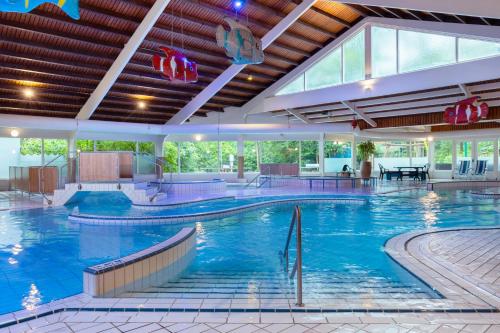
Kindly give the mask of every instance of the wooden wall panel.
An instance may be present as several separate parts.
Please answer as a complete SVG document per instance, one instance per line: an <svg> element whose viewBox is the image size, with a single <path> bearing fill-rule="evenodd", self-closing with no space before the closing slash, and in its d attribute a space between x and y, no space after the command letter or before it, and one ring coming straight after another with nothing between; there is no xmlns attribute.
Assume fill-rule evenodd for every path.
<svg viewBox="0 0 500 333"><path fill-rule="evenodd" d="M118 181L120 177L119 166L119 157L118 153L112 152L107 153L81 153L80 156L79 168L80 174L80 182L106 181Z"/></svg>
<svg viewBox="0 0 500 333"><path fill-rule="evenodd" d="M120 178L133 178L134 171L133 168L133 159L134 161L133 153L128 152L124 152L122 153L118 153L119 155Z"/></svg>

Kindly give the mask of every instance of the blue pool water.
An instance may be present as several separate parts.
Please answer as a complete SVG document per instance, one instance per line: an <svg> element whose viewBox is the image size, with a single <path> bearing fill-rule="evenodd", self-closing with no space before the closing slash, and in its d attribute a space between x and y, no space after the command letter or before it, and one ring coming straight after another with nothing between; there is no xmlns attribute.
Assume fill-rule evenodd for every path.
<svg viewBox="0 0 500 333"><path fill-rule="evenodd" d="M277 254L283 248L292 211L289 205L258 209L220 219L182 225L130 226L88 226L69 222L66 217L73 207L54 209L39 209L16 212L2 212L0 216L0 314L42 302L46 302L79 293L82 289L82 270L86 267L138 251L168 238L187 225L196 225L198 241L196 257L186 275L245 271L253 274L282 272L282 268ZM412 191L377 197L368 198L366 205L303 204L304 277L311 280L322 274L363 275L366 279L400 281L420 288L431 297L437 297L390 260L383 251L384 242L395 235L414 230L439 227L500 225L498 202L493 199L478 199L465 192L426 192ZM109 213L117 216L121 210L135 211L126 200L109 197L92 196L77 203L82 212ZM193 205L191 210L198 212L203 208L213 210L213 204ZM230 203L218 202L217 205L237 205L238 201ZM165 211L149 213L165 215ZM182 211L191 211L189 207L183 207Z"/></svg>

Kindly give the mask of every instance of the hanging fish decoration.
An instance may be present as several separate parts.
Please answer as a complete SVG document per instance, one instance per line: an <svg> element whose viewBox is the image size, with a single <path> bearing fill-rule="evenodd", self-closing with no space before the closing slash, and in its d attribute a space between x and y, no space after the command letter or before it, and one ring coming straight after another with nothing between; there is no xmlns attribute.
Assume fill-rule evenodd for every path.
<svg viewBox="0 0 500 333"><path fill-rule="evenodd" d="M179 51L166 47L159 47L165 53L165 58L155 54L152 61L154 70L159 71L173 82L193 83L198 81L197 63L189 61L185 55Z"/></svg>
<svg viewBox="0 0 500 333"><path fill-rule="evenodd" d="M262 41L258 38L254 37L249 28L229 18L224 18L225 22L229 25L230 29L228 32L223 25L219 25L216 32L217 44L225 49L227 56L233 58L233 64L261 64L264 60L264 55L262 47Z"/></svg>
<svg viewBox="0 0 500 333"><path fill-rule="evenodd" d="M455 106L446 109L444 115L444 121L452 125L460 125L477 123L481 119L487 118L488 114L488 105L485 103L478 104L479 96L476 96L457 102Z"/></svg>
<svg viewBox="0 0 500 333"><path fill-rule="evenodd" d="M78 0L0 0L0 12L12 12L27 13L33 10L37 7L45 3L50 3L56 5L60 8L73 19L80 19L79 10L79 5Z"/></svg>

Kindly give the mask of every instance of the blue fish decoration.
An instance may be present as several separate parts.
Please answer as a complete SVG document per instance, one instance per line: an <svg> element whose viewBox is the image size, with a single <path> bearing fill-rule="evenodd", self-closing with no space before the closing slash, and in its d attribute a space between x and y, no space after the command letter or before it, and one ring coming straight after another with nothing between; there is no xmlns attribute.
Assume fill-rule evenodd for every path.
<svg viewBox="0 0 500 333"><path fill-rule="evenodd" d="M253 35L249 28L229 18L224 18L225 22L229 25L230 29L228 32L222 25L218 26L216 33L217 43L219 46L224 48L226 55L233 58L233 64L258 64L264 62L264 53L262 47L262 43L260 39L253 36Z"/></svg>
<svg viewBox="0 0 500 333"><path fill-rule="evenodd" d="M25 13L29 12L33 10L37 7L45 3L50 3L58 6L73 19L80 19L79 11L79 7L78 0L0 0L0 12L14 12Z"/></svg>

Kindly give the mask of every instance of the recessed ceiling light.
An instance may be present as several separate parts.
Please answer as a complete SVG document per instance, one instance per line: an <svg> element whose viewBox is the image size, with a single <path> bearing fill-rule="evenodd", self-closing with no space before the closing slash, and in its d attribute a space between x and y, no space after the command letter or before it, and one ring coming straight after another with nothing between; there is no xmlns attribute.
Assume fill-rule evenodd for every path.
<svg viewBox="0 0 500 333"><path fill-rule="evenodd" d="M33 98L34 96L34 91L32 89L28 88L27 88L23 90L23 93L26 98Z"/></svg>
<svg viewBox="0 0 500 333"><path fill-rule="evenodd" d="M139 101L137 104L140 109L145 109L147 105L146 104L144 101Z"/></svg>
<svg viewBox="0 0 500 333"><path fill-rule="evenodd" d="M253 76L251 75L250 74L247 78L248 81L253 81Z"/></svg>
<svg viewBox="0 0 500 333"><path fill-rule="evenodd" d="M19 135L19 131L16 129L12 129L10 133L11 137L18 137Z"/></svg>
<svg viewBox="0 0 500 333"><path fill-rule="evenodd" d="M200 135L195 135L195 140L197 141L201 141L202 140L202 136Z"/></svg>

